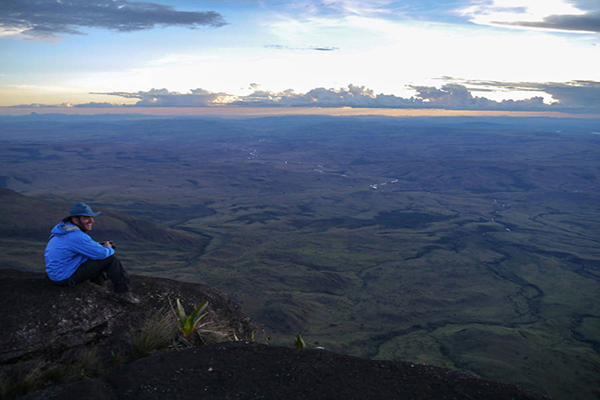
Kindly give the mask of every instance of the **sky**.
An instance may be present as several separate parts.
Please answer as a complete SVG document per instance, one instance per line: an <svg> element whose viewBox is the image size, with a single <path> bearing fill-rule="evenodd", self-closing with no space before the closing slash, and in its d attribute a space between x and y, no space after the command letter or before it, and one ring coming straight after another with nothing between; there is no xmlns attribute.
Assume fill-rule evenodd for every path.
<svg viewBox="0 0 600 400"><path fill-rule="evenodd" d="M318 0L314 1L246 0L1 0L0 5L0 107L6 112L12 108L67 109L186 108L359 108L561 112L600 115L600 0L415 0L397 1L375 0Z"/></svg>

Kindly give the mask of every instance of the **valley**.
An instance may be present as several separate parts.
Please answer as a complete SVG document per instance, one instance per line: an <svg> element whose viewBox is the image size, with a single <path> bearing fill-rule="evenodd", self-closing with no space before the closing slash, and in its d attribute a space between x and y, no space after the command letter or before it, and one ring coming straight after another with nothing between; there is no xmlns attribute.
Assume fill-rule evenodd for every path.
<svg viewBox="0 0 600 400"><path fill-rule="evenodd" d="M241 304L257 325L263 325L273 344L288 344L300 330L309 345L370 359L396 359L451 368L535 390L559 399L598 399L600 369L600 136L591 134L592 121L492 118L468 123L452 119L303 116L246 119L144 118L129 120L93 118L1 119L0 186L31 198L6 201L0 226L1 267L42 270L45 239L65 204L83 200L96 209L116 212L98 220L99 232L119 238L119 254L133 273L210 284ZM152 222L156 229L138 222L138 218ZM126 229L118 221L131 217Z"/></svg>

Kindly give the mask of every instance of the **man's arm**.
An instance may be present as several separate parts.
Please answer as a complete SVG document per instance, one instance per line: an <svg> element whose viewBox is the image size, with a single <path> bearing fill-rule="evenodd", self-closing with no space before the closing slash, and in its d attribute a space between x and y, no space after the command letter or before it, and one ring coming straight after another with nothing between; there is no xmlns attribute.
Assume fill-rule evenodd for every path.
<svg viewBox="0 0 600 400"><path fill-rule="evenodd" d="M114 254L114 249L110 246L103 246L96 242L88 235L82 232L75 232L70 235L74 235L71 242L72 246L72 250L77 253L81 254L91 259L96 260L104 259Z"/></svg>

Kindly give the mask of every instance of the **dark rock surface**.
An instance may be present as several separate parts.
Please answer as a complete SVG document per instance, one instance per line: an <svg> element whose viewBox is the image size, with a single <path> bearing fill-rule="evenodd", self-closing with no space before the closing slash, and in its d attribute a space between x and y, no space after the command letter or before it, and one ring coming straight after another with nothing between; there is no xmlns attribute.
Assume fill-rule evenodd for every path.
<svg viewBox="0 0 600 400"><path fill-rule="evenodd" d="M252 332L250 321L238 305L213 288L204 285L140 276L132 276L133 292L137 294L141 301L139 305L127 305L116 301L108 282L103 287L87 282L72 288L59 287L50 282L43 273L35 273L10 270L0 270L0 325L3 333L0 337L0 371L30 361L51 360L55 362L70 356L68 351L87 346L93 346L109 353L129 342L133 333L139 331L148 318L162 310L170 308L169 303L180 299L188 311L205 300L209 303L205 320L219 325L222 331L234 333L239 338L249 338Z"/></svg>
<svg viewBox="0 0 600 400"><path fill-rule="evenodd" d="M252 325L239 306L214 289L203 285L133 275L134 290L141 299L140 305L124 305L115 301L107 288L87 283L71 288L56 287L41 274L0 269L0 322L3 334L0 338L0 372L26 371L41 363L50 364L66 363L81 354L81 349L92 348L104 356L131 343L131 337L152 314L159 313L170 301L179 298L190 308L204 300L209 302L209 319L241 341L218 343L160 353L118 366L114 364L99 377L74 380L44 388L26 395L27 399L246 399L543 399L547 398L513 386L480 379L464 374L440 368L401 362L367 360L341 355L324 350L298 350L248 342L252 334Z"/></svg>
<svg viewBox="0 0 600 400"><path fill-rule="evenodd" d="M543 396L521 390L517 387L480 379L460 373L440 368L401 362L367 360L341 355L323 350L301 350L244 342L229 342L165 353L136 361L101 379L82 380L32 393L27 399L79 399L83 396L88 399L330 399L479 399L483 400L530 399L548 399Z"/></svg>

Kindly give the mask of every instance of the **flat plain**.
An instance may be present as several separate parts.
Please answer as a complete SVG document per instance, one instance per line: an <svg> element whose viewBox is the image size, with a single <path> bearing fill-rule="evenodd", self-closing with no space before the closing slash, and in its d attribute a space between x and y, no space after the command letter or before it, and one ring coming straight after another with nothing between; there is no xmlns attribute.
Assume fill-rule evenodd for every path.
<svg viewBox="0 0 600 400"><path fill-rule="evenodd" d="M354 117L280 117L239 120L179 118L118 120L117 118L33 117L0 120L0 186L43 201L86 202L95 208L118 211L181 232L197 241L183 249L132 241L119 244L119 252L133 273L210 284L237 301L276 344L288 344L299 331L310 345L370 359L393 359L442 366L529 388L559 399L600 399L600 135L593 132L599 121L555 119L504 118L474 119L406 119ZM1 266L40 270L45 235L16 238L8 234L0 235ZM47 232L52 226L37 226L33 214L18 219Z"/></svg>

